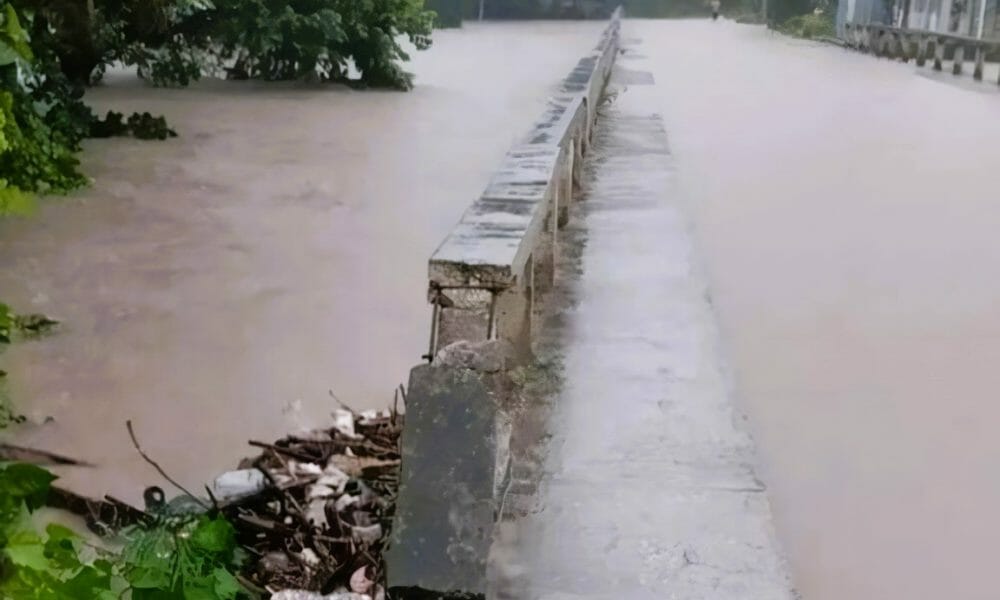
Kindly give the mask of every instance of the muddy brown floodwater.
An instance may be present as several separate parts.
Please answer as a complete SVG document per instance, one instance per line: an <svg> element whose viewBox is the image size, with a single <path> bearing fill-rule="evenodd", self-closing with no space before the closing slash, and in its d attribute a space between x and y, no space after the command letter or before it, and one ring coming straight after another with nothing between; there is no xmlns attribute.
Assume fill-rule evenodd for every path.
<svg viewBox="0 0 1000 600"><path fill-rule="evenodd" d="M20 310L46 312L65 321L57 336L13 346L2 358L17 407L37 421L51 415L55 422L22 430L16 440L95 462L100 468L63 472L66 482L87 494L111 493L137 502L143 485L163 483L131 448L124 423L131 418L147 452L192 489L248 453L247 438L273 439L299 424L324 423L333 405L327 390L355 408L385 407L427 348L430 312L426 300L426 262L431 252L479 192L511 143L525 133L562 77L593 44L604 24L600 22L480 24L436 33L433 49L413 55L418 87L409 93L209 81L185 90L151 90L129 77L115 77L88 97L99 110L144 110L165 115L181 137L165 142L119 140L87 142L83 169L96 180L92 189L49 202L30 220L0 222L0 296Z"/></svg>
<svg viewBox="0 0 1000 600"><path fill-rule="evenodd" d="M1000 206L996 173L1000 158L1000 94L995 83L978 84L823 45L797 41L736 24L691 21L634 23L645 43L639 51L652 57L682 194L691 203L741 401L756 433L780 536L791 557L796 583L806 600L992 600L1000 597L995 567L1000 528L1000 404L997 399L1000 382Z"/></svg>

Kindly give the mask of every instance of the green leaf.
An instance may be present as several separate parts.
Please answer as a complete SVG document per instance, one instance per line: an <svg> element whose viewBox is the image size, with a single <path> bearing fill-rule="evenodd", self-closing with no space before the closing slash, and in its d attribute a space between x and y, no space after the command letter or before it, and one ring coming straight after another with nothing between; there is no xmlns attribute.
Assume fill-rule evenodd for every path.
<svg viewBox="0 0 1000 600"><path fill-rule="evenodd" d="M25 567L39 571L45 571L49 566L49 562L44 553L44 547L39 536L31 531L24 530L13 533L9 538L3 550L13 565L20 567Z"/></svg>
<svg viewBox="0 0 1000 600"><path fill-rule="evenodd" d="M12 4L5 4L2 16L0 20L0 44L5 50L0 56L8 53L13 55L15 59L20 59L26 61L31 61L33 57L29 43L29 37L27 33L21 26L16 12ZM0 61L0 65L9 63Z"/></svg>
<svg viewBox="0 0 1000 600"><path fill-rule="evenodd" d="M15 187L9 186L5 180L0 180L0 217L9 216L30 216L35 210L36 206L35 199L33 195ZM9 339L5 341L9 344Z"/></svg>
<svg viewBox="0 0 1000 600"><path fill-rule="evenodd" d="M169 588L171 581L170 573L165 569L169 568L169 558L164 558L162 566L152 567L140 567L130 570L126 578L131 586L138 589L158 589Z"/></svg>
<svg viewBox="0 0 1000 600"><path fill-rule="evenodd" d="M78 598L92 598L102 590L110 591L110 575L102 572L95 568L90 566L84 566L77 574L67 581L62 587L69 597Z"/></svg>
<svg viewBox="0 0 1000 600"><path fill-rule="evenodd" d="M5 496L16 499L24 500L29 510L33 510L43 505L47 497L50 485L57 477L45 469L30 464L20 463L13 463L0 470L0 497Z"/></svg>
<svg viewBox="0 0 1000 600"><path fill-rule="evenodd" d="M0 303L0 343L10 343L10 335L14 320L14 313L6 304ZM0 210L2 210L3 204L2 196L0 196ZM2 194L2 190L0 190L0 194Z"/></svg>
<svg viewBox="0 0 1000 600"><path fill-rule="evenodd" d="M221 554L228 554L236 547L235 536L235 530L231 524L223 518L206 518L201 519L191 535L190 541L194 547L210 553Z"/></svg>
<svg viewBox="0 0 1000 600"><path fill-rule="evenodd" d="M177 552L173 533L165 528L161 527L146 531L142 531L130 539L123 551L122 556L124 577L133 588L142 589L168 589L172 587L172 561Z"/></svg>
<svg viewBox="0 0 1000 600"><path fill-rule="evenodd" d="M216 597L227 600L236 598L242 590L242 587L234 575L225 569L221 568L216 568L213 572L213 576L215 580L214 589Z"/></svg>
<svg viewBox="0 0 1000 600"><path fill-rule="evenodd" d="M200 577L196 578L190 577L185 580L184 585L183 593L185 600L219 600L214 588L214 581L212 577Z"/></svg>
<svg viewBox="0 0 1000 600"><path fill-rule="evenodd" d="M93 562L92 566L100 572L110 576L113 570L114 566L111 561L104 559L98 559Z"/></svg>
<svg viewBox="0 0 1000 600"><path fill-rule="evenodd" d="M77 538L76 534L71 530L59 524L51 523L45 528L48 538L44 545L44 554L55 568L66 570L77 570L81 565L74 542Z"/></svg>

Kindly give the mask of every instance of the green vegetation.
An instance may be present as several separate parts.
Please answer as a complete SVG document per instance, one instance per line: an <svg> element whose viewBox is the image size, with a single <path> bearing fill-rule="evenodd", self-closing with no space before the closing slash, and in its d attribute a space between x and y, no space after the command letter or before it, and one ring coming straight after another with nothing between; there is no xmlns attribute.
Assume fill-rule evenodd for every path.
<svg viewBox="0 0 1000 600"><path fill-rule="evenodd" d="M76 171L77 163L74 153L80 140L66 136L66 123L58 109L44 104L48 94L47 86L36 85L39 80L32 68L35 56L29 43L29 37L12 5L4 4L0 9L0 214L22 214L30 209L32 192L63 192L83 184L85 179Z"/></svg>
<svg viewBox="0 0 1000 600"><path fill-rule="evenodd" d="M55 476L38 466L16 463L0 464L0 600L120 600L232 600L253 596L240 585L235 573L244 558L237 544L234 527L222 517L205 514L160 519L151 527L137 527L123 533L124 548L117 551L90 544L66 527L51 522L40 532L29 518L32 512L43 506Z"/></svg>
<svg viewBox="0 0 1000 600"><path fill-rule="evenodd" d="M8 305L0 303L0 344L8 344L19 338L33 338L50 332L59 322L41 314L33 314L21 315L14 312Z"/></svg>
<svg viewBox="0 0 1000 600"><path fill-rule="evenodd" d="M175 135L162 118L139 112L128 118L114 112L100 120L83 101L84 87L100 79L110 65L119 63L136 67L138 75L154 85L187 85L207 73L228 73L230 77L272 80L300 79L345 82L353 85L409 89L413 79L399 64L410 58L397 40L405 35L418 50L428 48L434 13L424 9L422 0L67 0L0 0L0 216L30 212L33 194L64 193L87 184L76 157L84 138L129 135L144 139L163 139ZM357 80L349 80L351 65L361 74Z"/></svg>
<svg viewBox="0 0 1000 600"><path fill-rule="evenodd" d="M832 15L811 13L811 14L797 16L789 18L776 29L786 34L808 39L836 36L836 28Z"/></svg>
<svg viewBox="0 0 1000 600"><path fill-rule="evenodd" d="M43 314L18 315L7 305L0 301L0 353L5 346L18 339L29 339L46 334L59 323ZM6 372L0 369L0 431L12 424L23 422L24 417L15 413L6 389Z"/></svg>
<svg viewBox="0 0 1000 600"><path fill-rule="evenodd" d="M192 39L201 40L198 50L206 64L224 65L231 77L276 80L300 79L347 82L355 85L410 89L413 80L398 64L410 58L398 42L398 36L405 35L418 50L429 48L434 13L423 9L423 0L221 0L217 0L215 6L179 23L178 29L196 32ZM352 63L361 74L357 81L349 81L349 67Z"/></svg>

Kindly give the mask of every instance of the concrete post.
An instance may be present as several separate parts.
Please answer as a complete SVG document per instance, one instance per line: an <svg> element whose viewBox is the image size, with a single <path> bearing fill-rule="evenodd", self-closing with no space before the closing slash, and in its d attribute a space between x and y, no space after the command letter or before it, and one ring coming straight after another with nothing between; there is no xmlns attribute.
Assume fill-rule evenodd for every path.
<svg viewBox="0 0 1000 600"><path fill-rule="evenodd" d="M575 196L576 192L582 189L583 143L582 136L583 126L581 125L579 130L580 134L575 134L570 142L574 152L573 154L572 173L571 171L572 183L571 196Z"/></svg>
<svg viewBox="0 0 1000 600"><path fill-rule="evenodd" d="M973 75L975 80L980 81L983 79L983 73L985 50L982 45L977 45L975 55L975 63Z"/></svg>
<svg viewBox="0 0 1000 600"><path fill-rule="evenodd" d="M920 35L918 38L917 46L916 65L921 67L925 66L927 53L928 41L926 36Z"/></svg>
<svg viewBox="0 0 1000 600"><path fill-rule="evenodd" d="M529 257L524 272L519 278L516 285L499 293L496 302L496 330L498 339L508 341L513 346L516 356L520 362L526 362L531 358L532 316L534 309L534 280L535 272L534 257Z"/></svg>
<svg viewBox="0 0 1000 600"><path fill-rule="evenodd" d="M557 194L558 208L558 227L563 227L568 223L569 215L569 207L573 198L574 183L576 179L576 144L572 138L566 142L560 162L559 169L559 193Z"/></svg>
<svg viewBox="0 0 1000 600"><path fill-rule="evenodd" d="M492 338L492 315L495 310L493 292L482 290L445 289L436 291L432 289L430 294L435 313L432 325L432 342L430 350L431 357L440 348L455 342L464 340L475 341L485 341Z"/></svg>
<svg viewBox="0 0 1000 600"><path fill-rule="evenodd" d="M933 69L937 71L942 71L945 49L944 39L941 37L937 37L934 39L935 51Z"/></svg>
<svg viewBox="0 0 1000 600"><path fill-rule="evenodd" d="M510 418L504 406L504 390L509 386L502 346L494 342L468 347L441 357L440 364L419 366L411 371L402 444L403 463L401 481L390 546L386 554L388 585L394 597L439 598L443 597L482 598L488 589L487 561L495 527L509 481Z"/></svg>
<svg viewBox="0 0 1000 600"><path fill-rule="evenodd" d="M956 48L955 52L952 71L953 75L961 75L963 70L964 57L965 47L963 43L959 43Z"/></svg>
<svg viewBox="0 0 1000 600"><path fill-rule="evenodd" d="M897 32L896 35L898 43L900 60L907 63L911 57L910 42L906 33L902 32Z"/></svg>
<svg viewBox="0 0 1000 600"><path fill-rule="evenodd" d="M558 244L558 233L561 210L561 189L564 184L561 177L557 177L548 194L546 216L544 223L544 229L540 236L533 255L534 269L533 281L539 291L544 292L550 290L554 284L555 278L555 260Z"/></svg>

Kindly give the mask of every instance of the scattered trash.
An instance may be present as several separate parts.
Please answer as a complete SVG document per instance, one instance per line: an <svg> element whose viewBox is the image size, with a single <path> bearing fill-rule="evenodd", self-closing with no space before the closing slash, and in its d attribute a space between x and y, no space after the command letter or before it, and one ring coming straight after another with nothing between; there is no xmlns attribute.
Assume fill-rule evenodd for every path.
<svg viewBox="0 0 1000 600"><path fill-rule="evenodd" d="M216 478L210 488L214 497L219 500L224 502L238 500L258 493L267 487L268 482L265 476L259 469L241 469L222 474Z"/></svg>
<svg viewBox="0 0 1000 600"><path fill-rule="evenodd" d="M299 431L271 444L256 441L249 442L263 453L253 458L242 460L240 469L221 476L239 498L223 500L218 478L212 492L220 507L236 528L239 541L251 556L244 573L250 583L271 592L277 600L373 600L381 592L385 571L382 554L391 525L399 483L400 449L399 440L404 420L399 413L366 411L358 414L345 407L334 412L334 425L328 429ZM244 473L256 472L264 481L263 488L247 495L250 481ZM240 488L237 483L247 480L248 486Z"/></svg>
<svg viewBox="0 0 1000 600"><path fill-rule="evenodd" d="M334 428L341 434L350 438L354 438L356 436L354 427L355 415L346 409L338 409L333 413L334 419Z"/></svg>
<svg viewBox="0 0 1000 600"><path fill-rule="evenodd" d="M96 501L53 486L48 505L82 515L90 529L100 535L110 535L132 525L148 525L164 514L185 515L218 510L234 525L238 541L249 557L239 577L244 584L270 594L277 600L384 600L385 567L382 556L394 514L400 476L400 438L404 418L395 411L358 414L344 408L336 412L333 428L295 433L271 444L251 440L250 445L263 450L258 456L242 460L237 469L222 474L205 488L209 498L196 497L179 485L141 449L130 421L126 424L137 452L175 486L185 492L167 502L162 488L152 486L144 491L145 511L108 496ZM40 462L64 462L73 460L46 452L5 445L0 450L19 457L25 452Z"/></svg>
<svg viewBox="0 0 1000 600"><path fill-rule="evenodd" d="M364 594L359 594L351 592L337 592L326 595L313 592L293 590L288 590L277 593L271 596L271 600L374 600L371 596ZM384 593L382 597L384 600Z"/></svg>
<svg viewBox="0 0 1000 600"><path fill-rule="evenodd" d="M350 579L350 587L352 592L362 594L366 594L375 583L366 577L367 567L361 567L353 573Z"/></svg>

